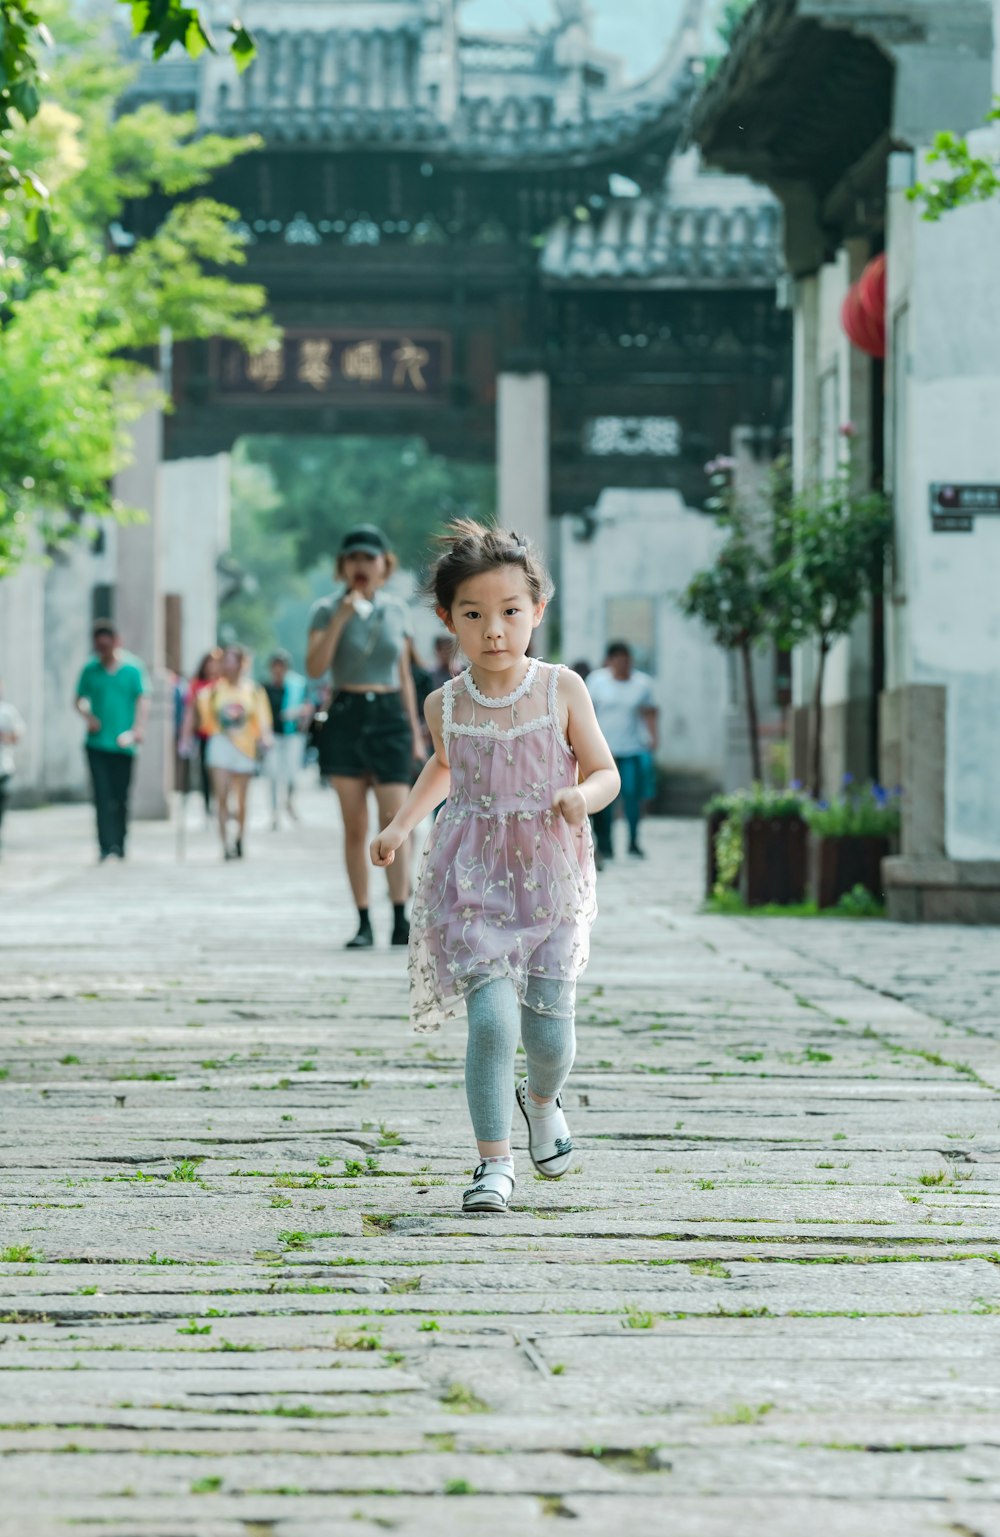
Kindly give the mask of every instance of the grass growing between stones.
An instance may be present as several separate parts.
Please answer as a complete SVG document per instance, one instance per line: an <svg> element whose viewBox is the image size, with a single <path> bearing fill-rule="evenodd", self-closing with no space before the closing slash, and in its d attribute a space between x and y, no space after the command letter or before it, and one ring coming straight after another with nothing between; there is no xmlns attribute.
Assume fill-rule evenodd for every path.
<svg viewBox="0 0 1000 1537"><path fill-rule="evenodd" d="M766 1402L755 1406L739 1403L731 1410L719 1413L712 1417L712 1423L716 1425L749 1425L761 1423L767 1415L773 1411L776 1405L772 1402Z"/></svg>
<svg viewBox="0 0 1000 1537"><path fill-rule="evenodd" d="M470 1414L489 1412L490 1406L469 1387L454 1380L446 1388L440 1398L440 1402L451 1411Z"/></svg>

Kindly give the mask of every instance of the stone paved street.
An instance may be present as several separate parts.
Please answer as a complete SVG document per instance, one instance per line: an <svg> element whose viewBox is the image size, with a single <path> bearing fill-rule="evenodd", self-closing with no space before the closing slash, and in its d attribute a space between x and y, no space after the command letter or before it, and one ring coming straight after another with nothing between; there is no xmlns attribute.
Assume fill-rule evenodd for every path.
<svg viewBox="0 0 1000 1537"><path fill-rule="evenodd" d="M2 1106L0 1524L6 1532L131 1537L303 1537L342 1532L519 1537L572 1520L579 1537L676 1533L683 1537L1000 1535L1000 937L996 931L700 917L701 828L691 823L650 823L646 864L619 862L604 875L594 957L580 997L580 1051L566 1103L580 1159L559 1185L533 1179L520 1130L517 1210L504 1219L462 1218L459 1197L473 1160L462 1086L463 1029L417 1038L408 1026L402 953L346 955L339 946L350 929L330 795L311 792L300 827L277 834L255 825L246 863L224 865L192 805L183 863L170 827L138 827L129 863L96 868L83 807L12 815L0 875L0 1102ZM389 912L382 892L373 910L383 945Z"/></svg>

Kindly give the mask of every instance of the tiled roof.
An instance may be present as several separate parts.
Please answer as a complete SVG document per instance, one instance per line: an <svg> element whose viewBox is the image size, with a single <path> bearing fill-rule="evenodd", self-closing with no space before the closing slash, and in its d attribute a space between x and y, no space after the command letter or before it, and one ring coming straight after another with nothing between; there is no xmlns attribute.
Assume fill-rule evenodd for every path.
<svg viewBox="0 0 1000 1537"><path fill-rule="evenodd" d="M403 22L364 25L362 5L337 7L326 0L309 26L281 23L281 11L252 25L257 55L242 76L225 56L204 54L195 65L178 55L141 67L127 100L161 99L197 107L200 127L232 134L258 132L269 144L409 150L488 167L520 163L549 168L617 157L654 143L668 152L678 140L696 83L686 56L673 49L643 83L621 87L617 60L593 48L587 37L568 43L561 28L507 38L443 32L415 9Z"/></svg>
<svg viewBox="0 0 1000 1537"><path fill-rule="evenodd" d="M541 259L541 271L553 282L620 284L623 279L687 282L693 279L707 285L772 286L783 270L781 214L777 204L757 200L744 206L682 206L665 194L614 200L595 218L561 220L548 235Z"/></svg>
<svg viewBox="0 0 1000 1537"><path fill-rule="evenodd" d="M623 91L576 98L573 111L559 101L559 81L539 72L529 80L534 89L490 93L477 84L478 69L460 78L467 90L449 111L420 75L420 37L407 28L393 32L363 31L320 33L292 32L256 33L258 57L243 76L220 80L207 104L206 125L227 133L259 132L268 142L426 149L486 165L515 161L558 162L606 154L667 129L673 139L679 135L684 107L694 87L686 71L664 92Z"/></svg>

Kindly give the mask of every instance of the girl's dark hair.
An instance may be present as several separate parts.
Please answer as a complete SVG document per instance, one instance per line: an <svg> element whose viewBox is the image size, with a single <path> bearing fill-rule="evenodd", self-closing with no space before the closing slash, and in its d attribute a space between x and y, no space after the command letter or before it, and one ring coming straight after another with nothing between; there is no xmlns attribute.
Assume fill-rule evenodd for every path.
<svg viewBox="0 0 1000 1537"><path fill-rule="evenodd" d="M537 603L551 598L554 591L552 580L543 562L529 541L511 529L481 524L469 517L452 521L436 541L444 547L431 568L424 588L438 608L450 614L458 588L464 582L483 573L508 566L518 567L523 573L533 602Z"/></svg>
<svg viewBox="0 0 1000 1537"><path fill-rule="evenodd" d="M221 648L216 647L204 654L198 667L196 675L198 681L204 682L207 681L208 669L210 662L220 662L223 654Z"/></svg>

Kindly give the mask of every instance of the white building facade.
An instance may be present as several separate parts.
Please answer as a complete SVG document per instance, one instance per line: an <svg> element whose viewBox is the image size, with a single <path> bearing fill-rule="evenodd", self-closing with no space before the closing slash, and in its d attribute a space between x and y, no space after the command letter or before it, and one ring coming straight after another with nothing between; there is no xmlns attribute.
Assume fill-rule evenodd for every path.
<svg viewBox="0 0 1000 1537"><path fill-rule="evenodd" d="M997 84L1000 7L990 0L868 0L862 7L825 0L757 0L736 37L728 60L696 109L696 135L712 163L750 174L772 187L785 206L787 262L795 285L794 469L800 484L831 474L849 446L859 487L883 484L894 502L894 538L884 596L831 655L824 694L827 783L873 771L904 790L902 854L884 866L889 914L901 920L1000 921L1000 804L992 792L993 766L1000 743L1000 583L1000 300L996 278L1000 233L1000 200L957 209L930 223L910 189L948 173L927 160L937 132L971 133L976 152L997 158L997 136L984 125ZM879 255L885 255L884 349L874 357L847 338L843 308L853 287ZM796 757L805 761L805 706L812 685L812 657L796 656Z"/></svg>

